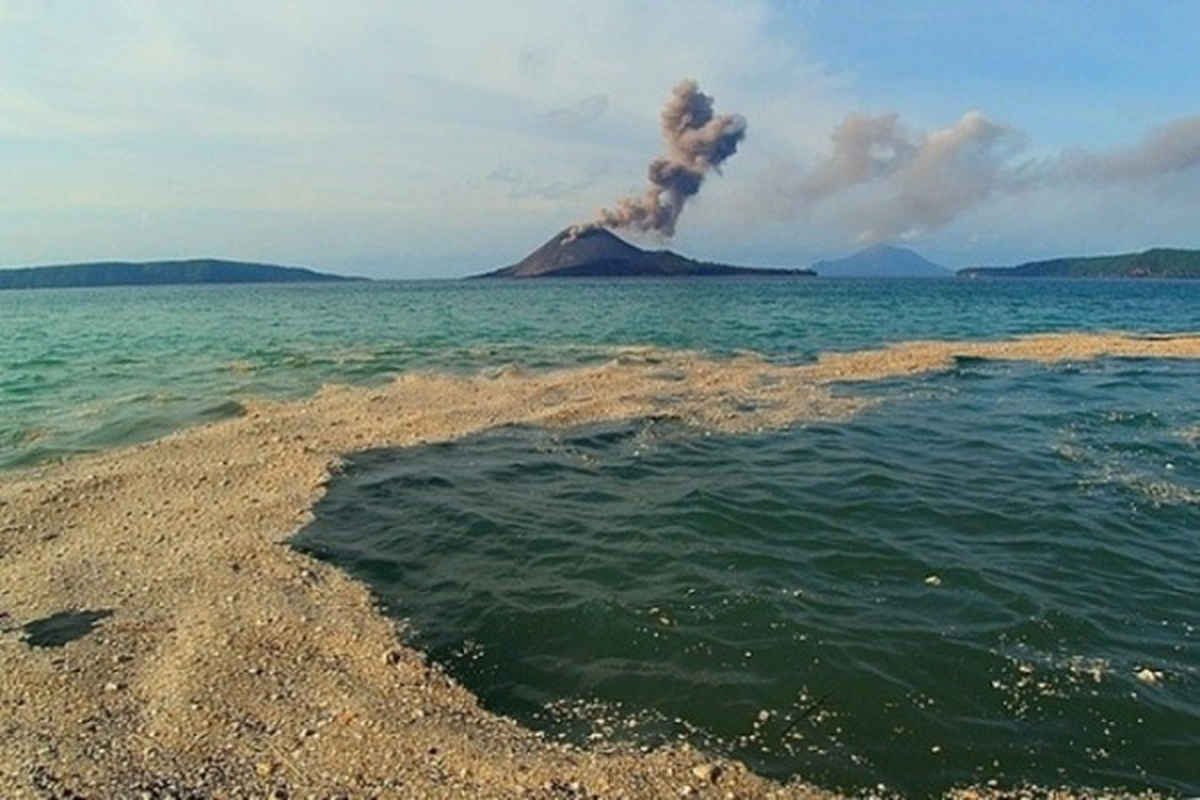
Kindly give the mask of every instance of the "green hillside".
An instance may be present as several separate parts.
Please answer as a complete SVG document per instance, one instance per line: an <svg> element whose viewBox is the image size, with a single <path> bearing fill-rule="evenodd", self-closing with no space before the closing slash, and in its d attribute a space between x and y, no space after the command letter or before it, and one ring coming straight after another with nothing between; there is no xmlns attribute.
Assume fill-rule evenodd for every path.
<svg viewBox="0 0 1200 800"><path fill-rule="evenodd" d="M1157 248L1138 253L1090 257L1072 257L1026 263L1013 267L973 267L959 270L958 275L968 277L1032 277L1055 278L1150 278L1169 279L1200 278L1200 251L1177 249Z"/></svg>
<svg viewBox="0 0 1200 800"><path fill-rule="evenodd" d="M136 263L132 262L100 262L52 266L0 269L0 289L19 289L220 283L268 283L356 280L351 278L313 271L308 269L212 259Z"/></svg>

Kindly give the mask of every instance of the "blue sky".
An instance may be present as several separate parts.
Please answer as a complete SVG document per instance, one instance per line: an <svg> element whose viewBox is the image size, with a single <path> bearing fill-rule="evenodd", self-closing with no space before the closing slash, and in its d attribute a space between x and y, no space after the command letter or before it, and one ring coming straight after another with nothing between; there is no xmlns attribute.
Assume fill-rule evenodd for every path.
<svg viewBox="0 0 1200 800"><path fill-rule="evenodd" d="M0 266L210 255L291 264L384 278L453 277L514 262L562 229L645 189L647 164L663 152L658 113L681 79L695 79L720 114L740 114L747 122L746 139L685 209L671 240L628 236L641 246L666 246L700 258L763 265L803 265L881 240L908 246L950 267L1164 246L1200 247L1200 96L1195 91L1199 2L776 2L538 2L242 0L0 0Z"/></svg>

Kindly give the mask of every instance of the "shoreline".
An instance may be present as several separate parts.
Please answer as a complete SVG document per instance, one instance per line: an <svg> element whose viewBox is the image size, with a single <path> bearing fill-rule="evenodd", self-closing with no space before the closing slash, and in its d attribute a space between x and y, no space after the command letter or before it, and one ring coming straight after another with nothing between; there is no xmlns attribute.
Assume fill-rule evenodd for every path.
<svg viewBox="0 0 1200 800"><path fill-rule="evenodd" d="M1055 334L992 342L911 342L877 350L824 355L816 363L784 368L751 355L718 361L693 353L645 349L602 365L534 374L516 369L468 378L407 372L381 388L326 387L306 401L250 403L244 416L186 429L146 444L10 473L0 489L0 790L13 797L180 795L219 796L550 797L836 797L798 780L783 786L680 743L645 753L617 743L583 749L556 743L481 709L473 696L403 643L395 622L381 615L365 586L288 546L345 454L363 449L440 441L515 422L556 427L648 416L669 416L703 429L736 432L847 418L872 402L833 387L947 368L958 356L1055 362L1100 357L1200 358L1200 335ZM23 640L22 626L64 611L107 613L90 632L59 647L34 647Z"/></svg>

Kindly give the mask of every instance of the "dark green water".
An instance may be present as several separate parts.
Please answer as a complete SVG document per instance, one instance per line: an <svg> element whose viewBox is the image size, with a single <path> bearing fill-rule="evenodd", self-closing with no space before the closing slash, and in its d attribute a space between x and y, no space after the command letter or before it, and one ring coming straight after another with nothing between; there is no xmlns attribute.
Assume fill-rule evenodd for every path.
<svg viewBox="0 0 1200 800"><path fill-rule="evenodd" d="M1061 367L966 361L947 374L875 386L884 403L855 420L753 436L710 436L653 421L559 433L516 427L418 450L368 452L354 457L296 543L369 581L390 611L412 621L412 638L495 709L567 738L630 737L648 744L679 736L737 755L761 772L859 791L879 785L917 797L972 783L1112 786L1195 793L1200 784L1200 649L1195 628L1200 587L1200 364L1113 360Z"/></svg>

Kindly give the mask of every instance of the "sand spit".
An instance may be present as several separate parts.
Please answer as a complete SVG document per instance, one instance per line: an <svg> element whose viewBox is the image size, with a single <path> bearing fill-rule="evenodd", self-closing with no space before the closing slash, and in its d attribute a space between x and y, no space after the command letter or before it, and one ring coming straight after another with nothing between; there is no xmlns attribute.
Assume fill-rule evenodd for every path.
<svg viewBox="0 0 1200 800"><path fill-rule="evenodd" d="M407 373L383 388L328 387L304 402L252 404L241 418L180 432L150 444L6 476L0 487L0 795L7 797L447 797L502 798L826 797L830 794L797 782L783 787L682 745L640 753L615 744L580 750L553 743L480 709L475 699L401 642L395 624L378 613L364 587L326 565L291 551L286 540L310 519L310 510L343 455L361 448L445 440L506 423L558 425L666 415L709 429L741 431L851 415L867 402L835 384L946 368L958 357L1060 361L1101 356L1200 358L1200 336L1131 337L1113 334L1040 336L993 343L910 343L876 351L831 355L799 368L772 365L752 355L717 361L692 353L632 349L601 366L532 374L514 368L469 378ZM66 625L62 643L38 639L57 623Z"/></svg>

